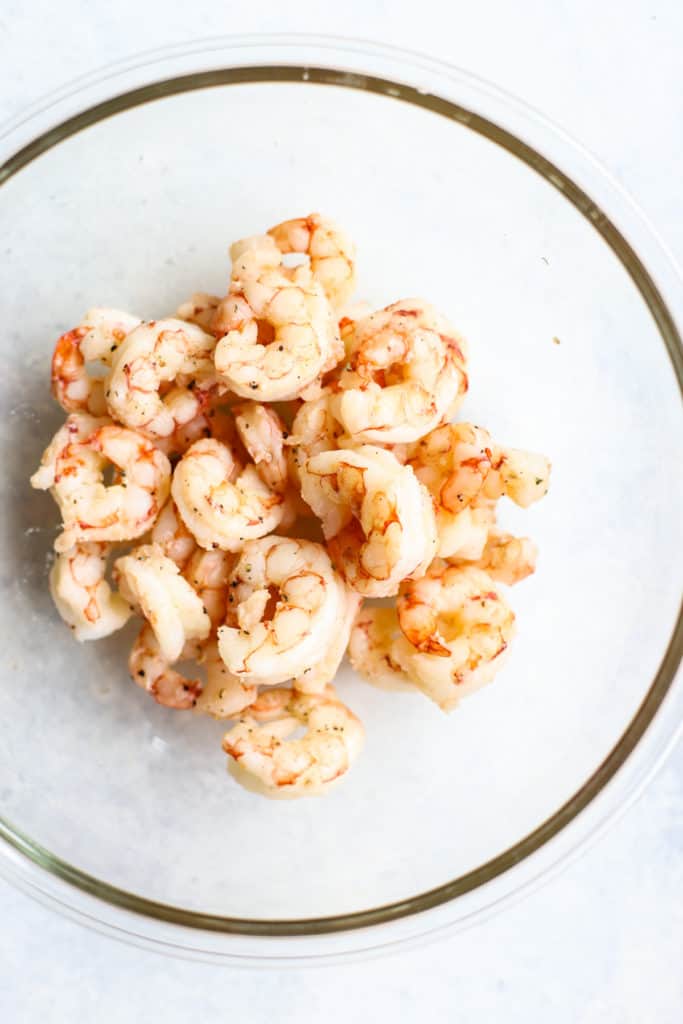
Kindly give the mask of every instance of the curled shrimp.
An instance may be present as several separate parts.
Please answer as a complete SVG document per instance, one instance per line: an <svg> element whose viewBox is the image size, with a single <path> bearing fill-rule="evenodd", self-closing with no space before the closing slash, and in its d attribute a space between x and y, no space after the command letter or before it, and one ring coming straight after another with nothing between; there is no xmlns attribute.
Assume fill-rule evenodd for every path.
<svg viewBox="0 0 683 1024"><path fill-rule="evenodd" d="M518 537L496 530L490 530L482 555L472 564L477 568L484 570L494 579L508 585L514 585L535 572L538 550L537 546L529 537ZM462 560L449 559L450 564L463 565L469 564Z"/></svg>
<svg viewBox="0 0 683 1024"><path fill-rule="evenodd" d="M228 669L239 678L259 684L276 684L303 674L325 658L335 632L343 618L347 591L344 582L334 570L324 547L314 542L272 536L246 544L232 573L228 603L227 624L218 629L219 651Z"/></svg>
<svg viewBox="0 0 683 1024"><path fill-rule="evenodd" d="M196 702L196 710L218 719L230 718L239 714L255 702L258 694L257 686L246 682L229 672L219 653L216 639L211 639L203 644L199 661L204 667L206 675L204 687Z"/></svg>
<svg viewBox="0 0 683 1024"><path fill-rule="evenodd" d="M321 520L330 553L352 589L369 598L395 595L403 578L424 573L435 555L437 541L435 522L431 498L409 467L402 466L391 453L374 446L365 445L355 449L323 452L308 459L302 470L302 497Z"/></svg>
<svg viewBox="0 0 683 1024"><path fill-rule="evenodd" d="M171 436L178 426L186 424L205 409L217 386L212 358L216 342L214 337L193 324L177 319L166 319L142 324L130 332L117 351L106 383L105 396L111 415L127 427L138 430L155 439ZM177 385L168 396L162 396L161 389L167 382L180 380L186 392L185 401L180 401Z"/></svg>
<svg viewBox="0 0 683 1024"><path fill-rule="evenodd" d="M398 620L404 636L393 645L392 655L411 680L444 710L451 710L460 699L492 680L502 666L503 657L514 634L514 615L504 598L501 588L486 572L472 567L456 567L436 562L425 577L405 584L397 601Z"/></svg>
<svg viewBox="0 0 683 1024"><path fill-rule="evenodd" d="M322 694L302 694L290 688L276 688L261 694L223 739L223 748L240 770L233 773L237 779L265 794L294 797L321 793L346 773L362 748L364 732L361 722L337 697L333 688L328 686ZM288 739L302 725L306 727L306 734L299 739Z"/></svg>
<svg viewBox="0 0 683 1024"><path fill-rule="evenodd" d="M351 321L342 332L348 361L341 373L331 402L332 412L356 441L387 444L413 442L426 434L454 412L464 397L468 385L465 341L456 334L442 315L421 299L404 299L359 321Z"/></svg>
<svg viewBox="0 0 683 1024"><path fill-rule="evenodd" d="M179 710L188 710L196 705L202 692L202 684L200 679L189 679L173 668L173 659L167 658L163 653L155 632L149 623L145 623L135 641L131 650L128 663L130 675L136 684L150 693L159 704ZM190 642L182 649L179 659L188 660L196 658L199 654L199 648L196 642Z"/></svg>
<svg viewBox="0 0 683 1024"><path fill-rule="evenodd" d="M132 540L144 534L153 524L169 492L171 469L167 457L150 442L133 431L82 413L72 413L57 433L44 453L39 468L30 479L36 489L50 489L60 509L63 520L63 532L55 542L55 551L62 553L81 542ZM121 474L118 482L105 486L104 470L113 465Z"/></svg>
<svg viewBox="0 0 683 1024"><path fill-rule="evenodd" d="M182 571L197 548L197 544L193 536L187 528L179 515L173 499L169 497L151 531L151 541L159 547L164 555L172 559L178 567Z"/></svg>
<svg viewBox="0 0 683 1024"><path fill-rule="evenodd" d="M213 319L217 308L221 300L218 296L207 293L198 292L193 294L189 300L179 306L175 314L178 319L194 324L207 333L211 333Z"/></svg>
<svg viewBox="0 0 683 1024"><path fill-rule="evenodd" d="M371 606L363 609L355 620L350 636L348 649L351 665L362 678L381 689L391 691L415 691L415 686L392 655L394 644L401 635L395 608Z"/></svg>
<svg viewBox="0 0 683 1024"><path fill-rule="evenodd" d="M207 550L197 547L184 568L184 576L200 599L214 629L225 620L229 576L235 560L234 556L220 549Z"/></svg>
<svg viewBox="0 0 683 1024"><path fill-rule="evenodd" d="M236 461L231 447L213 438L207 438L194 443L182 457L176 466L172 482L172 495L181 517L200 545L207 549L218 547L227 551L239 551L248 540L264 536L276 529L283 516L283 496L273 492L264 484L253 465L242 466Z"/></svg>
<svg viewBox="0 0 683 1024"><path fill-rule="evenodd" d="M115 571L121 593L132 604L138 607L151 626L159 646L160 655L170 663L179 659L185 646L189 641L207 639L211 626L210 619L199 596L188 582L181 576L177 565L154 544L138 546L128 555L120 557L115 563Z"/></svg>
<svg viewBox="0 0 683 1024"><path fill-rule="evenodd" d="M57 610L78 641L95 640L109 635L123 627L131 615L131 607L121 595L112 591L105 577L106 567L110 545L99 543L88 543L76 546L57 556L49 576L50 590Z"/></svg>
<svg viewBox="0 0 683 1024"><path fill-rule="evenodd" d="M349 299L355 288L355 247L349 236L331 220L315 212L305 217L287 220L270 229L268 233L283 254L305 254L309 258L311 273L321 284L328 299L335 308L343 306Z"/></svg>
<svg viewBox="0 0 683 1024"><path fill-rule="evenodd" d="M88 372L88 365L98 361L109 366L117 349L130 331L139 324L140 320L123 312L111 309L96 308L88 311L80 325L62 335L56 343L53 355L51 373L53 396L66 412L86 412L98 417L107 413L103 378Z"/></svg>
<svg viewBox="0 0 683 1024"><path fill-rule="evenodd" d="M213 320L213 331L219 338L215 351L215 367L224 384L237 395L261 401L292 400L322 372L336 364L342 353L337 323L321 287L304 266L290 270L280 266L281 254L269 235L236 243L231 250L234 262L233 277L228 294L220 303Z"/></svg>

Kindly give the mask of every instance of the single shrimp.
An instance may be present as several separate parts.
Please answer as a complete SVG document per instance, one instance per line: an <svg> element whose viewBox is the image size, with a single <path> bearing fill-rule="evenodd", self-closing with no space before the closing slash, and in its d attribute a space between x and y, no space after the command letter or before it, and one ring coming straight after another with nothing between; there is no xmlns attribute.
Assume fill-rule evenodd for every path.
<svg viewBox="0 0 683 1024"><path fill-rule="evenodd" d="M239 551L246 541L266 535L276 529L283 516L283 496L272 491L264 484L253 465L242 466L236 461L231 447L211 437L193 443L176 466L171 486L173 498L181 517L201 547L208 549L218 547L226 551Z"/></svg>
<svg viewBox="0 0 683 1024"><path fill-rule="evenodd" d="M109 366L115 352L127 335L140 323L139 319L117 310L96 308L88 311L80 325L65 333L58 339L53 353L51 375L53 396L66 412L85 412L97 416L105 415L107 411L104 393L104 379L88 372L88 365L98 361Z"/></svg>
<svg viewBox="0 0 683 1024"><path fill-rule="evenodd" d="M150 693L160 705L179 710L188 710L196 705L202 693L202 682L198 679L189 679L172 667L173 659L169 659L163 654L155 632L149 623L145 623L135 641L131 650L128 663L130 675L136 684ZM196 659L199 655L199 647L195 641L191 641L183 648L178 660L187 660Z"/></svg>
<svg viewBox="0 0 683 1024"><path fill-rule="evenodd" d="M349 299L355 288L355 247L349 236L331 220L315 212L308 216L285 221L270 229L268 233L283 254L305 254L308 258L313 276L320 282L329 301L336 308L343 306Z"/></svg>
<svg viewBox="0 0 683 1024"><path fill-rule="evenodd" d="M116 353L105 387L105 397L111 415L127 427L138 430L154 439L167 437L173 434L177 427L186 424L204 411L218 389L212 358L216 342L214 337L193 324L177 319L166 319L142 324L130 332ZM162 396L161 389L165 383L173 381L178 385L166 396ZM184 402L179 400L178 387L183 387L186 393Z"/></svg>
<svg viewBox="0 0 683 1024"><path fill-rule="evenodd" d="M170 558L166 557L158 546L152 544L137 547L130 554L118 558L115 564L115 573L121 594L133 605L139 608L151 626L158 643L161 656L171 663L179 659L187 641L207 639L212 624L201 599L186 579L181 576L177 565Z"/></svg>
<svg viewBox="0 0 683 1024"><path fill-rule="evenodd" d="M175 314L176 318L194 324L207 333L211 333L213 319L217 308L221 301L220 297L207 293L198 292L193 294L189 300L179 306Z"/></svg>
<svg viewBox="0 0 683 1024"><path fill-rule="evenodd" d="M164 555L172 559L182 572L189 560L197 549L197 544L194 537L187 528L179 515L173 499L169 497L151 531L151 542L159 547Z"/></svg>
<svg viewBox="0 0 683 1024"><path fill-rule="evenodd" d="M215 366L221 381L239 396L260 401L292 400L326 368L335 365L342 352L337 323L322 288L305 267L297 267L290 271L280 266L281 255L269 235L255 241L251 239L236 243L231 250L234 262L232 282L228 294L220 303L213 320L212 330L219 338L215 351Z"/></svg>
<svg viewBox="0 0 683 1024"><path fill-rule="evenodd" d="M246 682L229 672L219 653L215 638L203 643L199 663L205 667L206 679L203 690L196 703L196 710L218 719L230 718L239 714L254 703L258 695L258 687Z"/></svg>
<svg viewBox="0 0 683 1024"><path fill-rule="evenodd" d="M362 748L364 732L361 722L337 697L333 688L328 686L322 694L302 694L290 688L273 689L260 695L223 739L223 749L240 769L234 773L237 779L267 795L289 796L294 797L321 793L346 773ZM298 740L288 738L302 725L306 727L306 734Z"/></svg>
<svg viewBox="0 0 683 1024"><path fill-rule="evenodd" d="M371 606L363 609L355 620L350 636L348 650L351 665L362 678L378 688L389 691L415 691L416 687L401 667L392 656L392 650L397 639L401 635L395 608Z"/></svg>
<svg viewBox="0 0 683 1024"><path fill-rule="evenodd" d="M219 651L228 669L239 678L258 684L277 684L303 674L323 660L344 617L347 589L341 577L336 573L324 548L315 542L273 536L247 543L232 573L228 601L227 624L218 629Z"/></svg>
<svg viewBox="0 0 683 1024"><path fill-rule="evenodd" d="M333 681L346 651L350 638L353 625L362 603L362 597L352 591L347 587L344 605L341 617L336 623L328 644L327 651L321 660L293 679L293 687L301 693L322 693L327 685Z"/></svg>
<svg viewBox="0 0 683 1024"><path fill-rule="evenodd" d="M76 546L57 556L49 575L49 586L56 608L79 642L106 637L123 627L130 617L132 609L122 596L112 590L105 578L107 559L111 546L103 543L89 543Z"/></svg>
<svg viewBox="0 0 683 1024"><path fill-rule="evenodd" d="M234 556L220 549L206 550L197 546L185 567L183 575L200 599L214 629L225 619L229 577L235 560Z"/></svg>
<svg viewBox="0 0 683 1024"><path fill-rule="evenodd" d="M518 537L496 530L491 530L481 556L471 564L461 559L448 559L449 563L460 566L470 564L486 572L494 579L510 586L523 580L535 572L538 553L537 545L528 537Z"/></svg>
<svg viewBox="0 0 683 1024"><path fill-rule="evenodd" d="M514 615L504 598L501 588L488 574L477 568L449 566L437 561L422 579L405 583L397 602L399 624L404 635L392 648L392 655L411 680L444 710L451 710L460 699L492 680L503 664L503 657L514 634Z"/></svg>
<svg viewBox="0 0 683 1024"><path fill-rule="evenodd" d="M453 414L464 397L468 387L466 349L465 341L456 334L443 316L422 299L404 299L359 321L351 321L342 331L348 363L341 373L331 401L332 412L356 442L403 443L416 441Z"/></svg>
<svg viewBox="0 0 683 1024"><path fill-rule="evenodd" d="M402 466L391 453L374 446L364 445L357 449L323 452L308 459L302 469L302 496L320 519L331 556L352 589L368 598L395 595L403 578L423 575L433 558L437 544L436 526L431 498L409 467Z"/></svg>
<svg viewBox="0 0 683 1024"><path fill-rule="evenodd" d="M60 509L63 520L63 532L55 542L55 551L62 553L81 542L131 540L141 536L152 526L169 493L171 470L168 458L150 442L133 431L82 413L72 413L57 433L44 453L39 468L30 479L35 489L50 489ZM104 482L104 471L111 464L119 471L120 478L108 487Z"/></svg>

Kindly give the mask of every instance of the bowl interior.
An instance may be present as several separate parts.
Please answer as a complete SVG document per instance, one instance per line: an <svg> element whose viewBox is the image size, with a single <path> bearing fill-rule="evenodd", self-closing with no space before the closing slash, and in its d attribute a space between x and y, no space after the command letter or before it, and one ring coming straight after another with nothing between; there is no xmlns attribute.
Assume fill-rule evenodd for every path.
<svg viewBox="0 0 683 1024"><path fill-rule="evenodd" d="M457 121L399 100L332 84L255 82L200 89L124 110L55 145L21 170L0 192L4 326L0 342L0 487L2 491L0 701L0 809L5 817L52 854L116 887L188 910L253 919L332 917L407 899L463 876L501 853L558 811L610 753L647 692L669 639L677 610L680 560L680 440L677 384L655 323L627 272L593 227L552 185L511 154ZM49 496L31 491L27 479L63 415L49 396L49 360L54 339L93 305L119 306L147 318L167 314L194 290L222 292L226 287L230 241L318 208L346 225L358 244L359 297L377 305L422 294L445 311L471 342L471 391L462 412L511 445L545 451L555 464L548 499L526 513L506 506L502 523L539 541L538 574L510 593L520 628L507 666L495 683L446 717L423 697L374 691L344 666L337 681L340 693L367 724L366 750L347 780L324 799L273 802L243 791L226 773L221 723L160 708L128 679L125 662L135 627L106 641L78 646L57 617L47 591L47 572L58 513Z"/></svg>

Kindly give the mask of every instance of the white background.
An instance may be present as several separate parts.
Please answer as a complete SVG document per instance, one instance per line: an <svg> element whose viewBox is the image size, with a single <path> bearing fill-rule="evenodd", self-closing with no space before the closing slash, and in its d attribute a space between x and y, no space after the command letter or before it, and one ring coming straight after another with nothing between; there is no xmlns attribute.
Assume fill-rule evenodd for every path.
<svg viewBox="0 0 683 1024"><path fill-rule="evenodd" d="M91 1021L112 1022L249 1021L397 1021L448 1020L536 1024L678 1024L683 1018L683 752L680 748L637 805L581 860L530 898L476 929L424 949L361 965L311 970L239 971L173 961L114 943L58 918L0 882L0 1020L12 1024ZM678 0L418 0L348 0L336 6L311 0L255 2L245 5L209 0L175 3L171 0L58 0L4 0L0 13L0 65L4 69L0 116L4 119L68 79L139 50L210 35L251 31L317 31L362 36L422 50L482 75L538 107L593 150L636 197L681 262L683 258L683 61L683 4Z"/></svg>

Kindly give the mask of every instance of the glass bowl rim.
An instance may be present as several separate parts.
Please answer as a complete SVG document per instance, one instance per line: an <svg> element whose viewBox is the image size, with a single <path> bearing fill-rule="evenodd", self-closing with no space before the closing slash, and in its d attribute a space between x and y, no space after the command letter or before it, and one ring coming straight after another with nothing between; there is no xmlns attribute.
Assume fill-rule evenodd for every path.
<svg viewBox="0 0 683 1024"><path fill-rule="evenodd" d="M0 186L37 157L70 136L110 116L140 104L187 91L242 82L306 82L335 85L377 93L445 115L503 147L556 188L591 222L627 270L654 318L683 393L683 347L676 321L683 324L683 303L675 301L683 283L675 261L633 200L586 150L536 110L483 79L425 55L370 41L331 36L272 34L212 38L143 52L72 80L17 115L0 129ZM204 959L281 962L283 944L308 937L314 940L286 954L286 959L305 960L385 948L474 919L536 882L588 844L638 794L675 743L681 725L675 704L681 704L681 686L673 687L683 651L683 617L680 613L659 669L633 719L611 751L581 788L543 823L509 849L457 879L390 905L328 917L273 921L220 916L173 907L121 890L60 860L0 816L0 871L29 893L104 931L180 955L196 955ZM657 719L659 727L649 762L612 803L612 807L568 846L565 830L612 788L636 749L640 750ZM527 881L455 921L438 913L476 890L483 890L521 867L526 862ZM657 267L658 282L602 205L593 198L598 183L610 200L619 197L620 214L649 249L648 263ZM556 147L573 156L594 186L590 193L545 154ZM488 115L491 109L507 122L532 123L544 135L544 152ZM464 105L439 91L449 83L472 97L474 105ZM557 857L546 855L564 832L566 850ZM367 65L404 72L395 78L364 70ZM343 933L360 937L346 948L331 940ZM111 83L132 78L134 87L110 93ZM219 937L218 944L193 942L195 932ZM411 925L388 935L385 926L411 918ZM243 939L244 949L221 945L221 937ZM105 98L82 105L84 96L104 89ZM160 79L149 73L166 66L177 73ZM545 848L546 865L530 865ZM204 66L211 53L218 59L217 67ZM253 947L261 940L267 940L268 950Z"/></svg>

